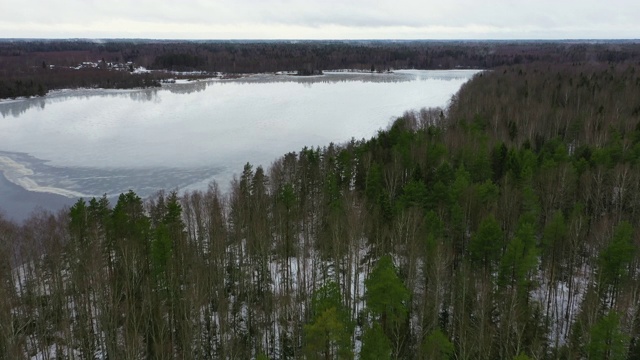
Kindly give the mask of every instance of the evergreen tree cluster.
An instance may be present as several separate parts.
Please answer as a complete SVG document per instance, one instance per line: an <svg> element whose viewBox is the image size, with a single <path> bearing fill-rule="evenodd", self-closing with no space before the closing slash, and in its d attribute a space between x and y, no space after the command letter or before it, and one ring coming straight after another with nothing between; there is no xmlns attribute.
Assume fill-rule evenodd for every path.
<svg viewBox="0 0 640 360"><path fill-rule="evenodd" d="M113 207L106 198L82 200L58 216L39 212L21 226L0 219L0 358L18 358L46 353L79 358L268 358L349 359L640 359L640 204L640 130L638 65L536 64L501 68L481 73L463 87L447 109L428 109L404 114L374 138L286 154L266 169L247 164L226 195L213 184L205 191L160 193L144 201L131 192L122 195Z"/></svg>
<svg viewBox="0 0 640 360"><path fill-rule="evenodd" d="M95 88L127 88L157 86L159 80L178 76L195 77L210 77L212 73L241 74L287 71L296 71L301 75L319 75L322 71L352 69L360 71L381 72L397 69L493 69L503 66L542 63L579 63L592 62L618 64L637 63L640 59L640 43L625 40L604 42L582 41L388 41L381 40L345 41L214 41L136 40L114 39L98 42L74 39L48 40L0 40L0 99L24 96L38 96L50 90L82 87ZM109 71L107 63L121 64L131 71L134 64L149 69L173 71L199 71L203 74L172 74L161 72L151 74L132 74L127 71ZM74 69L84 62L101 63L99 68ZM558 101L563 100L559 92Z"/></svg>

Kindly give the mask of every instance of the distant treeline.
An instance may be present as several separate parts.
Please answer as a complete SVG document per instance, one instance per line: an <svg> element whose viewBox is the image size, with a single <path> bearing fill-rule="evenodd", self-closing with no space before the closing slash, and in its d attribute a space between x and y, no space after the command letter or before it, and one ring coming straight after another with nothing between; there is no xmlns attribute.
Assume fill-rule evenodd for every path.
<svg viewBox="0 0 640 360"><path fill-rule="evenodd" d="M126 71L119 71L96 69L55 69L37 70L30 73L16 73L7 75L0 78L0 99L7 98L42 96L46 94L49 90L73 88L98 88L121 89L154 87L159 86L161 77L150 74L139 74L133 75Z"/></svg>
<svg viewBox="0 0 640 360"><path fill-rule="evenodd" d="M178 71L181 70L191 70L200 68L206 65L207 61L205 57L184 53L168 53L170 54L157 55L152 65L152 68L174 70Z"/></svg>
<svg viewBox="0 0 640 360"><path fill-rule="evenodd" d="M0 321L0 341L0 358L19 358L55 352L82 358L105 358L414 359L640 359L640 67L636 64L536 64L504 66L482 73L462 87L448 109L430 109L406 113L374 138L286 154L266 169L247 164L225 195L214 184L206 191L160 194L144 201L131 192L122 195L113 207L106 198L82 200L57 216L39 212L21 226L0 219Z"/></svg>
<svg viewBox="0 0 640 360"><path fill-rule="evenodd" d="M141 75L118 74L105 68L94 74L68 69L83 62L97 62L103 60L109 63L127 63L148 68L181 71L198 71L232 73L250 73L284 71L297 71L301 73L316 74L323 70L348 69L379 71L410 68L425 69L479 68L488 69L500 66L537 62L572 63L616 63L640 61L640 44L626 41L596 42L484 41L305 41L297 42L275 41L163 41L140 40L134 41L111 40L96 42L77 40L0 40L0 98L37 95L43 91L67 87L78 87L82 83L95 87L123 87L150 86L146 80L140 80ZM46 70L51 65L67 70L62 78ZM123 75L133 78L125 81Z"/></svg>

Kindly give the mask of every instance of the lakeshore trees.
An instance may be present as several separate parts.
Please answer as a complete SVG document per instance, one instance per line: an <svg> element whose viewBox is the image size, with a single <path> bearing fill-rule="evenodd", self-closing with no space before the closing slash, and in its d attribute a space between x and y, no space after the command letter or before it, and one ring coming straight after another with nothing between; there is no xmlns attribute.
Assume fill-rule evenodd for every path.
<svg viewBox="0 0 640 360"><path fill-rule="evenodd" d="M44 95L49 90L80 87L123 88L158 86L161 79L180 77L189 79L210 77L219 72L229 74L297 71L301 74L321 74L323 70L337 70L352 69L369 72L382 72L397 69L493 69L501 66L536 63L558 63L597 62L618 64L636 62L640 59L640 45L633 41L590 42L570 41L388 41L381 40L349 41L190 41L168 40L109 40L98 42L74 39L64 40L13 40L0 40L0 99ZM567 99L567 87L555 89L555 103L560 104ZM151 73L132 73L135 66L158 71ZM525 82L518 89L519 95L528 95ZM510 132L514 137L518 132L517 127L509 127Z"/></svg>
<svg viewBox="0 0 640 360"><path fill-rule="evenodd" d="M144 201L131 192L122 195L112 207L105 198L78 201L69 211L56 215L40 213L21 226L0 219L0 359L42 355L83 358L400 358L481 359L638 358L640 338L640 220L638 216L640 172L640 83L636 65L534 65L501 68L478 76L463 87L448 109L406 113L374 138L286 154L267 169L246 165L226 196L214 184L205 191L159 193Z"/></svg>

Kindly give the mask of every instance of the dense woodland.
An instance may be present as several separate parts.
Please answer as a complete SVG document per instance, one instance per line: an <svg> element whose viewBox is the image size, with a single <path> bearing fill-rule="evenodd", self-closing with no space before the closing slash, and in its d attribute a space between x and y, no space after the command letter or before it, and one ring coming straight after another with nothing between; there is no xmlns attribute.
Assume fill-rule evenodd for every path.
<svg viewBox="0 0 640 360"><path fill-rule="evenodd" d="M632 41L610 41L606 42L574 41L543 42L539 41L286 41L180 41L158 40L36 40L0 39L0 99L42 95L53 89L85 87L124 88L159 86L159 80L179 76L190 78L211 76L215 73L236 74L284 71L297 71L301 74L317 74L323 70L350 69L373 71L414 68L419 69L445 69L464 68L487 69L500 66L540 62L618 62L640 60L640 44ZM150 74L134 74L128 71L138 67L156 70ZM101 66L77 68L88 62ZM192 71L205 72L197 74L175 74Z"/></svg>
<svg viewBox="0 0 640 360"><path fill-rule="evenodd" d="M145 201L129 191L111 205L106 198L79 200L72 208L57 214L38 212L22 225L0 219L0 359L13 359L34 356L88 359L350 359L640 359L640 63L636 62L542 63L503 66L481 73L462 87L447 109L426 109L405 114L374 138L286 154L267 168L247 164L225 195L213 183L207 191L161 192Z"/></svg>

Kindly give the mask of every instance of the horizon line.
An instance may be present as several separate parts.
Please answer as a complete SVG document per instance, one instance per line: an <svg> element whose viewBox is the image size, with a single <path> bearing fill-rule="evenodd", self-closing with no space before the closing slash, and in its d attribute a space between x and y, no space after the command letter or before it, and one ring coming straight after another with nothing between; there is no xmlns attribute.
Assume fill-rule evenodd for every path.
<svg viewBox="0 0 640 360"><path fill-rule="evenodd" d="M357 38L349 39L331 38L321 39L267 38L263 39L259 38L164 38L142 37L55 37L51 38L43 37L0 37L0 41L6 41L17 40L22 41L37 40L60 41L75 41L79 40L88 41L138 40L149 41L217 41L278 42L297 42L301 41L316 42L328 41L345 42L379 41L398 42L425 42L429 41L440 42L484 42L488 41L505 42L529 41L530 42L565 42L569 41L584 42L599 42L618 41L629 42L640 41L640 38L512 38L450 38L424 38L420 39L402 38Z"/></svg>

